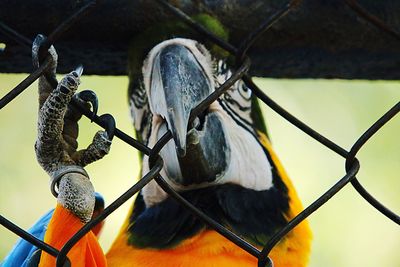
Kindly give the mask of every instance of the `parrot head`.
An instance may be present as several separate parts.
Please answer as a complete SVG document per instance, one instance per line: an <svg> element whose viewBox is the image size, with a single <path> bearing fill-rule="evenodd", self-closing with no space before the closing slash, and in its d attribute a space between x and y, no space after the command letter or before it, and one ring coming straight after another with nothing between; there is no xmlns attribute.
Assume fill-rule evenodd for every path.
<svg viewBox="0 0 400 267"><path fill-rule="evenodd" d="M195 108L222 85L233 74L232 59L225 51L192 32L186 27L177 22L170 25L159 25L131 43L129 63L129 85L128 94L132 116L137 138L151 148L169 131L172 137L160 152L164 164L160 173L167 183L187 200L223 226L234 232L255 246L262 247L270 238L301 210L301 203L290 181L270 145L258 100L242 80L237 81L215 101L200 113ZM130 248L142 255L143 250L153 253L175 249L186 249L182 244L188 244L203 234L215 231L167 194L153 179L139 193L120 237L121 243L125 240ZM198 22L222 38L228 39L220 23L208 16L198 16ZM304 223L297 231L291 244L301 244L306 252L309 247L309 230ZM222 252L228 247L241 254L238 247L232 248L224 239L211 248L197 244L198 251L212 251L213 256ZM142 176L150 171L149 157L142 155ZM116 245L111 255L119 254L119 249ZM301 252L305 259L309 253ZM186 266L181 262L175 266Z"/></svg>
<svg viewBox="0 0 400 267"><path fill-rule="evenodd" d="M137 139L151 148L169 131L172 137L160 151L164 164L160 173L167 183L189 202L217 222L258 248L263 247L272 235L284 227L302 208L300 201L289 179L274 153L267 137L266 128L257 99L242 80L237 81L215 101L201 112L195 108L231 77L234 70L231 66L232 59L225 51L196 34L179 22L171 22L145 31L143 35L131 42L128 63L129 82L128 97ZM220 236L204 222L166 193L155 180L151 180L138 194L128 218L108 255L114 259L127 258L123 251L130 251L131 262L141 261L146 266L221 266L253 266L257 260L232 243ZM291 234L290 242L284 242L274 253L285 256L290 250L291 257L277 257L283 260L278 266L306 266L298 262L307 262L311 234L305 222ZM196 18L199 23L224 40L228 37L221 24L210 16L204 15ZM149 157L142 155L142 176L150 171ZM212 262L218 256L225 265ZM169 257L170 265L166 265L165 257ZM244 257L250 265L242 265Z"/></svg>
<svg viewBox="0 0 400 267"><path fill-rule="evenodd" d="M237 81L215 101L200 113L196 110L197 106L220 87L233 74L232 59L224 50L209 42L180 23L172 22L149 29L131 43L128 64L129 81L128 98L137 138L151 149L162 136L169 131L172 137L160 152L164 164L160 173L167 183L183 197L219 223L231 230L256 246L263 246L275 232L283 227L293 215L295 209L290 206L296 204L296 209L301 206L289 181L270 147L261 110L257 99L242 80ZM139 193L129 216L126 231L129 247L141 249L166 249L175 247L194 236L210 229L204 222L178 203L159 186L156 181L152 179ZM228 34L217 20L207 15L200 15L194 18L206 28L223 39L228 40ZM142 155L142 176L150 171L149 157Z"/></svg>
<svg viewBox="0 0 400 267"><path fill-rule="evenodd" d="M248 189L259 190L267 190L273 186L271 164L259 140L254 119L253 99L249 88L241 81L236 82L231 88L199 115L194 118L190 116L193 109L218 88L232 73L225 60L213 57L207 49L200 43L190 39L176 38L162 42L154 47L149 53L143 65L142 76L135 89L131 91L130 104L136 130L141 139L151 148L169 129L173 137L161 151L161 155L164 160L164 167L160 174L178 191L192 190L220 184L234 183ZM160 202L168 196L157 186L155 182L151 182L142 192L146 205L152 205ZM148 157L143 157L143 174L149 171Z"/></svg>

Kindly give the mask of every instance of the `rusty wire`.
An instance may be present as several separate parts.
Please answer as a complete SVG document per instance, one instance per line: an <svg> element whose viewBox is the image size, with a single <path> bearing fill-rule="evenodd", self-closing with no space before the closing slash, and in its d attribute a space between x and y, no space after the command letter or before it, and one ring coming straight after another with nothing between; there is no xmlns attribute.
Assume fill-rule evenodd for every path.
<svg viewBox="0 0 400 267"><path fill-rule="evenodd" d="M149 156L150 170L147 174L107 207L101 214L84 225L59 251L48 244L36 238L7 219L0 215L0 224L22 238L48 253L56 257L57 266L70 266L67 254L82 237L140 190L153 179L173 198L219 233L258 259L258 267L273 266L273 262L268 255L275 245L294 228L324 204L350 182L362 197L383 214L394 222L400 225L400 216L388 209L371 195L355 177L361 167L356 157L358 152L376 132L400 112L400 101L379 119L357 140L349 151L341 147L316 131L292 115L263 93L247 74L250 67L250 60L246 54L248 50L256 40L276 22L290 12L301 1L295 0L289 1L264 21L239 44L238 48L216 36L200 25L179 9L163 0L157 0L158 3L198 32L227 51L235 57L237 69L229 79L225 82L193 110L190 117L194 118L216 100L238 80L242 79L246 84L259 99L285 119L320 143L345 159L345 175L341 179L270 238L267 244L260 250L211 218L184 198L167 183L159 173L163 166L163 159L158 155L160 151L172 137L169 130L151 149L117 128L114 135L134 148ZM41 59L42 63L38 68L0 100L0 109L7 105L43 74L50 64L45 52L61 36L81 18L97 5L98 1L89 1L60 24L49 36L42 45ZM397 38L399 34L360 6L355 0L342 0L361 17L385 32ZM21 35L0 21L0 31L13 39L18 43L30 48L32 43L29 39ZM73 100L71 104L78 108L81 113L103 128L107 127L101 117L94 114L86 107ZM50 77L46 77L53 87L57 86L57 79Z"/></svg>

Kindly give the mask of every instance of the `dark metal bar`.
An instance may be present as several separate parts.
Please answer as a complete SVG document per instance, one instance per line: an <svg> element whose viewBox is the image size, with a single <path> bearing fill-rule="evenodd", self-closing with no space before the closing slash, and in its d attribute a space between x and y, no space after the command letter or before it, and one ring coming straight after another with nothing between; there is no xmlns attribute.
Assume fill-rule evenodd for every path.
<svg viewBox="0 0 400 267"><path fill-rule="evenodd" d="M375 16L371 14L364 8L359 4L357 0L344 0L344 1L356 14L382 31L395 38L395 39L400 40L400 33L388 25L376 16Z"/></svg>
<svg viewBox="0 0 400 267"><path fill-rule="evenodd" d="M341 156L345 158L347 157L348 153L345 149L341 147L322 135L314 130L310 127L292 115L261 91L261 89L254 83L250 77L246 76L243 79L247 86L249 86L253 93L262 101L272 109L292 124L319 142L327 147Z"/></svg>
<svg viewBox="0 0 400 267"><path fill-rule="evenodd" d="M23 46L27 46L30 47L31 45L31 40L30 40L5 24L4 23L0 21L0 32L1 32L5 35L14 40L19 44Z"/></svg>
<svg viewBox="0 0 400 267"><path fill-rule="evenodd" d="M351 162L353 158L354 159L359 151L372 136L388 122L396 115L400 112L400 102L399 102L395 105L380 118L355 142L347 156L347 160L346 164L351 166Z"/></svg>
<svg viewBox="0 0 400 267"><path fill-rule="evenodd" d="M0 214L0 224L15 234L32 244L46 252L56 257L58 255L59 251L46 243L38 239L31 234L27 232L2 216Z"/></svg>
<svg viewBox="0 0 400 267"><path fill-rule="evenodd" d="M238 50L236 54L236 63L243 61L249 48L261 37L263 33L264 33L274 25L278 21L282 18L289 13L289 12L294 6L298 4L299 0L292 0L277 11L273 15L268 17L264 22L260 24L258 28L250 32L248 36L240 43Z"/></svg>
<svg viewBox="0 0 400 267"><path fill-rule="evenodd" d="M56 40L63 34L73 25L86 14L88 13L90 9L94 7L96 3L96 1L90 1L90 2L86 4L61 23L56 29L54 29L52 33L48 36L40 47L39 56L40 59L44 59L50 46L53 45Z"/></svg>
<svg viewBox="0 0 400 267"><path fill-rule="evenodd" d="M94 7L97 1L93 0L95 1L91 1L76 11L69 17L60 24L48 37L44 39L44 41L41 45L39 51L39 61L43 60L46 56L51 45L53 45L56 40L63 34L73 25L86 14L88 13L90 9ZM48 82L55 88L58 84L57 78L48 73L44 73L45 76Z"/></svg>
<svg viewBox="0 0 400 267"><path fill-rule="evenodd" d="M359 194L371 205L377 210L380 212L395 223L399 225L400 225L400 216L395 213L389 209L381 203L365 189L362 185L358 180L359 179L355 179L351 181L352 185Z"/></svg>
<svg viewBox="0 0 400 267"><path fill-rule="evenodd" d="M83 18L84 15L88 14L88 13L91 9L95 7L98 1L94 0L90 1L72 14L72 15L62 22L48 37L43 45L43 48L47 51L48 48L57 40L70 28L78 21Z"/></svg>
<svg viewBox="0 0 400 267"><path fill-rule="evenodd" d="M237 245L252 255L258 257L259 252L257 248L256 248L248 242L226 228L211 218L202 211L197 208L185 199L169 185L161 175L157 175L154 179L158 183L160 187L182 205L195 215L201 219L219 233L223 236ZM154 147L155 148L154 152L150 154L149 161L151 168L157 158L159 158L158 151L173 137L169 130L168 132L161 137Z"/></svg>
<svg viewBox="0 0 400 267"><path fill-rule="evenodd" d="M219 233L223 236L243 249L247 252L255 257L259 256L260 251L248 242L226 228L211 218L203 212L198 209L184 198L171 187L170 188L169 184L159 175L155 177L155 180L161 188L182 205L195 215L201 219Z"/></svg>
<svg viewBox="0 0 400 267"><path fill-rule="evenodd" d="M16 87L7 93L4 97L0 99L0 110L9 103L13 100L25 90L42 75L43 72L49 67L51 62L49 58L44 61L42 65L16 86Z"/></svg>
<svg viewBox="0 0 400 267"><path fill-rule="evenodd" d="M279 114L300 129L308 134L312 137L345 158L347 155L347 151L312 129L289 113L281 107L275 102L263 93L248 75L244 75L243 80L251 89L255 95ZM264 32L271 27L271 22L274 23L285 14L286 14L291 7L298 4L298 1L291 1L288 5L276 13L273 20L268 20L263 23L262 27L257 28L258 34L250 35L242 44L243 50L245 53L248 49L260 35L259 34ZM200 30L206 37L213 41L213 40L217 39L219 45L228 51L234 54L238 53L239 50L235 48L223 40L222 40L206 29L202 27ZM175 14L190 26L197 30L199 25L183 12L179 10L179 12ZM193 117L205 110L206 102L207 100L208 105L214 102L207 99L192 111ZM173 6L162 0L157 0L172 11L177 10ZM232 86L236 80L232 79ZM234 78L243 77L239 75ZM243 57L240 55L239 59ZM200 105L203 107L200 109ZM216 93L215 95L220 96Z"/></svg>
<svg viewBox="0 0 400 267"><path fill-rule="evenodd" d="M168 130L158 141L153 147L150 154L150 158L152 157L156 158L161 150L166 144L171 138L172 140L172 134L170 130Z"/></svg>
<svg viewBox="0 0 400 267"><path fill-rule="evenodd" d="M394 106L373 124L355 143L352 147L350 151L346 160L346 171L352 163L356 156L359 151L372 136L400 112L400 102L399 102ZM369 203L380 212L388 218L400 226L400 216L395 213L386 207L370 194L362 185L357 179L353 179L351 183L358 193Z"/></svg>
<svg viewBox="0 0 400 267"><path fill-rule="evenodd" d="M164 0L157 0L158 4L159 3L169 11L173 13L175 16L179 18L195 30L200 33L205 37L209 39L215 43L219 46L223 48L227 51L233 54L236 54L237 50L236 48L227 42L215 35L210 32L205 28L201 25L196 22L189 16L179 9L175 7L166 1Z"/></svg>
<svg viewBox="0 0 400 267"><path fill-rule="evenodd" d="M325 193L305 209L294 218L285 226L275 234L271 238L266 245L265 245L258 258L258 266L262 267L266 266L267 262L267 258L270 252L277 243L286 235L300 223L322 206L324 204L336 194L346 185L353 179L359 170L360 166L358 161L359 160L355 159L351 167L344 177L341 179Z"/></svg>
<svg viewBox="0 0 400 267"><path fill-rule="evenodd" d="M199 104L191 111L190 118L193 119L204 111L209 107L209 105L215 101L224 93L237 82L240 78L244 76L248 70L250 66L250 62L249 58L245 58L245 59L242 64L238 69L238 70L233 73L231 77L227 80L218 88Z"/></svg>
<svg viewBox="0 0 400 267"><path fill-rule="evenodd" d="M122 131L116 127L115 132L115 136L129 145L139 150L144 153L144 154L149 155L151 151L151 149L146 146ZM86 106L82 105L77 101L74 99L72 99L71 104L80 111L83 115L89 119L90 119L98 125L105 129L106 125L102 120L100 120L99 116L90 111Z"/></svg>

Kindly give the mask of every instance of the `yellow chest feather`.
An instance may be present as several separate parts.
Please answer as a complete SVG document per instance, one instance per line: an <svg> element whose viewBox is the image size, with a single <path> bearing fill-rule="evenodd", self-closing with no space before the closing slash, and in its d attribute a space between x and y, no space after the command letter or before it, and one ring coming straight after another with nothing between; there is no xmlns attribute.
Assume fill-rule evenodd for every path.
<svg viewBox="0 0 400 267"><path fill-rule="evenodd" d="M118 237L109 251L106 256L108 266L113 267L187 267L226 267L238 267L257 266L257 259L240 248L214 231L207 230L191 238L186 240L176 247L171 249L139 249L128 245L127 235L128 219L122 228ZM275 267L304 267L308 264L311 242L311 231L306 220L293 229L282 241L274 247L270 254ZM267 138L261 134L260 139L263 144L270 154L276 166L281 178L288 188L290 203L289 213L286 217L290 220L302 210L302 205L292 184L274 152Z"/></svg>

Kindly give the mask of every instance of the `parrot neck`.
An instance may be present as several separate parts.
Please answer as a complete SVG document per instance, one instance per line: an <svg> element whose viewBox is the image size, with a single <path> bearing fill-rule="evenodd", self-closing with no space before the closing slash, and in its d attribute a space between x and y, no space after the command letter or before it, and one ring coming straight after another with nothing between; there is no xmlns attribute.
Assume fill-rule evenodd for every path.
<svg viewBox="0 0 400 267"><path fill-rule="evenodd" d="M131 212L106 257L108 266L127 266L133 263L137 266L162 266L166 267L183 266L203 267L208 266L257 266L256 259L246 252L216 232L210 229L171 198L147 209L140 193ZM292 184L274 152L265 134L258 132L260 142L263 146L272 164L274 179L274 187L265 191L257 191L244 189L237 185L228 184L206 189L183 193L183 196L210 216L243 238L259 247L264 246L274 232L304 209ZM303 221L287 235L285 239L275 246L270 255L276 267L291 266L307 267L312 235L307 221Z"/></svg>
<svg viewBox="0 0 400 267"><path fill-rule="evenodd" d="M279 176L274 165L272 165L273 187L267 190L259 191L245 188L233 183L216 185L205 188L182 192L182 196L209 216L232 231L244 237L255 246L261 246L268 240L270 236L287 223L287 216L285 216L289 209L289 202L288 189ZM170 197L155 205L147 207L140 193L136 200L131 214L129 218L129 225L127 229L129 245L139 248L168 249L178 246L182 242L197 235L205 230L209 230L207 225L185 208Z"/></svg>
<svg viewBox="0 0 400 267"><path fill-rule="evenodd" d="M237 266L244 267L257 266L257 259L216 232L207 230L209 231L203 231L197 235L184 241L178 246L174 248L158 250L152 249L142 249L127 245L129 237L125 234L119 236L106 256L108 266L144 266L142 267L155 266L172 267L181 266L204 267L212 266L227 267Z"/></svg>

